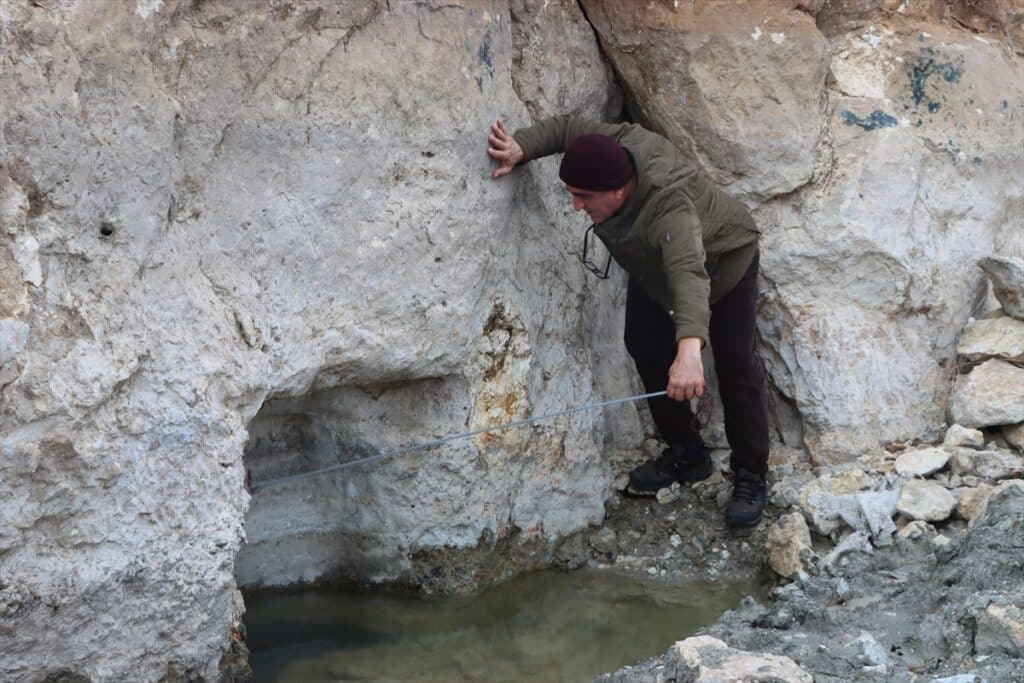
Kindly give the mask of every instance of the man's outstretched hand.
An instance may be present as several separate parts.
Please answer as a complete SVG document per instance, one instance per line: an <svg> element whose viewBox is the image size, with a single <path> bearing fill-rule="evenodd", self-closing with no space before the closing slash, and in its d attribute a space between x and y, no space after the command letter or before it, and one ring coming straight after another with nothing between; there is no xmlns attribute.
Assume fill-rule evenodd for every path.
<svg viewBox="0 0 1024 683"><path fill-rule="evenodd" d="M492 178L498 178L510 172L524 157L524 153L520 145L508 132L502 120L498 119L491 127L491 133L488 137L488 154L500 164L492 173Z"/></svg>

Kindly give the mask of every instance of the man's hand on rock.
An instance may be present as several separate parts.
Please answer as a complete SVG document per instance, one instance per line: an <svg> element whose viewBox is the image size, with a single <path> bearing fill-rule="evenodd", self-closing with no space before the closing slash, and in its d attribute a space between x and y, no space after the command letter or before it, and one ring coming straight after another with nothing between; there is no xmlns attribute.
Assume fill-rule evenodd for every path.
<svg viewBox="0 0 1024 683"><path fill-rule="evenodd" d="M679 339L677 355L669 371L667 394L669 398L678 401L688 400L702 396L705 388L705 384L701 354L701 339L694 337Z"/></svg>
<svg viewBox="0 0 1024 683"><path fill-rule="evenodd" d="M524 153L520 145L508 132L502 120L498 119L491 127L491 133L488 137L489 146L487 151L492 158L498 161L500 165L492 173L492 178L498 178L510 172L524 157Z"/></svg>

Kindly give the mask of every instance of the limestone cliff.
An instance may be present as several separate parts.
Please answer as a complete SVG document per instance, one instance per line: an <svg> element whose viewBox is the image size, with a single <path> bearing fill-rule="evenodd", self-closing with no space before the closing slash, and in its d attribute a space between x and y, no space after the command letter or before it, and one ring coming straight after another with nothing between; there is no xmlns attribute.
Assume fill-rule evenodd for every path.
<svg viewBox="0 0 1024 683"><path fill-rule="evenodd" d="M1022 255L1020 18L998 2L975 11L903 12L880 1L860 14L794 3L650 3L490 1L160 0L2 0L0 236L0 678L21 682L69 672L100 681L231 677L227 657L243 609L236 582L276 584L340 574L371 580L416 580L416 553L555 541L600 520L613 473L607 455L637 447L645 428L634 406L584 414L313 480L250 492L251 480L288 474L493 423L631 393L638 387L621 345L622 272L600 284L575 263L584 224L562 195L551 158L494 183L484 151L487 127L501 115L515 128L537 117L570 110L609 120L620 115L623 84L630 111L690 149L756 212L765 232L762 327L780 434L822 460L847 458L885 442L935 431L942 420L954 335L985 298L985 281L975 262L995 252Z"/></svg>

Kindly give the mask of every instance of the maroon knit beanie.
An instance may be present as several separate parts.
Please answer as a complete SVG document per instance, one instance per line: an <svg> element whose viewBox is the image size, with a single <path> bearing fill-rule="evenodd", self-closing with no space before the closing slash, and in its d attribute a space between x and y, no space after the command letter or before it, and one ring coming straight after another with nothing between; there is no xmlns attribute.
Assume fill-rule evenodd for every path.
<svg viewBox="0 0 1024 683"><path fill-rule="evenodd" d="M628 152L611 138L601 134L586 134L577 137L566 150L560 166L559 177L568 185L585 190L598 191L614 190L625 186L634 173L633 162Z"/></svg>

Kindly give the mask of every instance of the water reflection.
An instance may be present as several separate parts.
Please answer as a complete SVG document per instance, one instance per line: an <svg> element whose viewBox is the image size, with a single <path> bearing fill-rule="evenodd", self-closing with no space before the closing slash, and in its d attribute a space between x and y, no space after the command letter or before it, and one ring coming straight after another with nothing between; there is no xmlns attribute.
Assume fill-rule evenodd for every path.
<svg viewBox="0 0 1024 683"><path fill-rule="evenodd" d="M722 612L735 606L743 595L763 596L764 590L755 584L672 584L621 577L608 572L582 571L571 573L541 572L468 596L445 597L324 590L247 599L246 627L256 682L394 682L509 681L588 681L598 674L665 651L671 643L714 621Z"/></svg>

